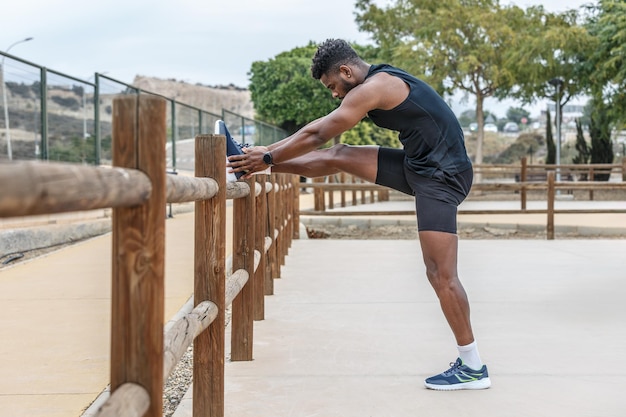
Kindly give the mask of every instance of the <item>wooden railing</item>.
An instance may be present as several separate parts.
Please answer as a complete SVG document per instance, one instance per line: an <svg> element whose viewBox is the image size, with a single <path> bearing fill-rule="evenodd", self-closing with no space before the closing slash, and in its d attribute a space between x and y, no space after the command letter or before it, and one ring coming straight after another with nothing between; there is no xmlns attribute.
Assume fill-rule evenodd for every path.
<svg viewBox="0 0 626 417"><path fill-rule="evenodd" d="M384 187L370 187L368 183L355 176L344 173L340 173L332 176L313 178L314 206L314 211L325 211L326 208L345 207L349 204L355 206L361 204L371 203L375 201L389 201L389 189ZM335 197L339 198L339 203L335 203ZM303 189L312 184L307 184L307 186L302 186Z"/></svg>
<svg viewBox="0 0 626 417"><path fill-rule="evenodd" d="M472 191L481 193L496 192L510 192L519 194L520 202L520 209L511 209L459 210L458 214L466 215L491 214L547 214L546 226L547 238L554 239L554 220L555 214L561 214L626 213L626 201L624 208L603 208L555 209L555 202L559 190L569 191L576 190L586 190L590 192L591 199L593 199L593 191L604 190L626 190L626 178L621 182L593 181L556 181L555 171L552 166L543 165L544 181L499 181L476 183L472 185ZM325 196L339 192L344 193L348 191L375 192L380 193L385 187L370 183L341 183L320 179L308 185L316 190L316 202L314 210L302 210L299 215L312 216L374 216L415 215L415 209L401 211L397 210L332 210L334 204L327 204ZM490 170L487 165L478 166L484 180L486 172L499 179L521 172L521 179L526 179L525 162L520 165L503 165L495 166ZM538 191L545 193L546 209L527 209L527 191ZM594 172L621 169L623 175L626 170L625 163L620 165L602 165L598 167L584 167L588 171Z"/></svg>
<svg viewBox="0 0 626 417"><path fill-rule="evenodd" d="M525 157L520 160L520 164L483 164L474 166L475 174L488 183L489 179L502 182L507 179L512 179L516 182L546 182L548 173L554 171L557 181L562 180L567 183L572 183L592 181L600 184L613 174L621 175L622 182L626 182L626 158L619 164L529 164ZM584 189L588 191L590 200L594 200L594 191L599 187L578 187L574 186L563 188L567 192L571 192L575 189ZM522 209L526 209L527 193L528 189L522 185L519 191Z"/></svg>
<svg viewBox="0 0 626 417"><path fill-rule="evenodd" d="M482 164L474 165L474 174L479 175L484 180L509 178L513 178L517 181L545 181L547 172L558 172L561 178L570 181L599 181L601 176L608 176L613 173L618 175L621 174L622 181L626 183L626 158L622 159L621 163L607 164L529 164L527 158L522 157L519 164Z"/></svg>
<svg viewBox="0 0 626 417"><path fill-rule="evenodd" d="M264 295L273 293L272 279L278 277L292 239L298 237L298 194L297 177L284 175L258 176L250 180L233 183L226 183L225 137L216 135L196 136L196 177L167 175L165 166L166 102L160 98L144 95L116 97L113 108L113 168L34 162L0 163L0 217L24 216L113 207L112 250L111 396L98 411L98 416L140 416L161 417L164 382L192 342L194 347L193 387L194 391L193 416L224 416L225 309L232 304L231 360L251 360L253 352L253 321L264 318ZM195 250L194 306L164 332L164 260L166 203L195 201ZM233 199L233 237L232 274L227 274L226 245L226 199Z"/></svg>

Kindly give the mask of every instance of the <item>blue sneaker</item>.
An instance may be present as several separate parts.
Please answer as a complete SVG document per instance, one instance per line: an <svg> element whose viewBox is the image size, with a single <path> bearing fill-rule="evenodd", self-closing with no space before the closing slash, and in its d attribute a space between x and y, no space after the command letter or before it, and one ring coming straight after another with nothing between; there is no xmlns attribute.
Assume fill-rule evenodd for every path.
<svg viewBox="0 0 626 417"><path fill-rule="evenodd" d="M486 365L483 365L480 370L474 370L463 364L462 360L458 358L455 363L450 363L451 368L444 372L426 379L425 386L430 389L437 390L452 390L475 389L484 389L489 388L491 384Z"/></svg>
<svg viewBox="0 0 626 417"><path fill-rule="evenodd" d="M215 134L220 134L226 137L227 152L227 156L240 155L244 153L242 149L245 147L249 145L243 145L234 140L230 134L225 124L222 120L217 120L215 126ZM233 174L237 180L246 173L244 172L237 172Z"/></svg>

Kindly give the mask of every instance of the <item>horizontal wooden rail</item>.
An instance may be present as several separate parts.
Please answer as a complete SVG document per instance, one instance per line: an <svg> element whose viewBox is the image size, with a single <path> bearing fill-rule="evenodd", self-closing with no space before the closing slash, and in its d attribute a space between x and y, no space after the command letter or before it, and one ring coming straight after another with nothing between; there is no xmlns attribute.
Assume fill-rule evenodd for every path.
<svg viewBox="0 0 626 417"><path fill-rule="evenodd" d="M472 185L472 190L483 191L517 191L522 189L533 190L546 190L548 186L547 182L542 181L540 182L528 182L506 183L479 183ZM554 183L555 189L588 190L619 190L626 189L626 183L620 182L592 181L583 181L579 182L565 181L559 181Z"/></svg>
<svg viewBox="0 0 626 417"><path fill-rule="evenodd" d="M376 184L372 183L329 183L315 182L308 184L307 182L306 188L311 188L327 190L363 190L367 191L374 190L383 190L388 189L381 185Z"/></svg>
<svg viewBox="0 0 626 417"><path fill-rule="evenodd" d="M215 196L218 192L219 186L213 178L201 178L172 175L167 175L167 203L179 203L196 201L209 199Z"/></svg>
<svg viewBox="0 0 626 417"><path fill-rule="evenodd" d="M0 199L0 217L9 217L56 213L104 208L137 206L146 202L150 196L152 188L150 180L144 173L135 169L92 167L88 166L56 163L46 163L35 161L0 163L0 184L2 184L2 195Z"/></svg>
<svg viewBox="0 0 626 417"><path fill-rule="evenodd" d="M0 181L3 185L0 203L0 217L14 217L108 208L137 206L146 202L151 192L151 184L149 178L137 169L97 167L59 163L45 163L37 161L20 162L0 163ZM166 202L171 203L179 203L210 199L217 194L218 184L214 179L167 175L167 183ZM242 182L227 183L227 199L241 198L250 192L248 185ZM255 189L256 196L262 191L259 184Z"/></svg>
<svg viewBox="0 0 626 417"><path fill-rule="evenodd" d="M216 305L209 301L204 301L196 306L192 311L179 319L164 335L164 379L168 378L173 370L195 338L211 324L216 318L218 313Z"/></svg>
<svg viewBox="0 0 626 417"><path fill-rule="evenodd" d="M249 275L247 271L243 269L238 269L228 276L226 282L226 306L230 306L234 300L241 291L249 279ZM261 253L255 250L254 254L255 272L258 267L260 261Z"/></svg>
<svg viewBox="0 0 626 417"><path fill-rule="evenodd" d="M342 211L329 211L321 212L310 210L304 210L299 213L305 216L328 216L332 217L343 216L402 216L415 215L415 210L394 210L384 211L380 210ZM548 213L548 209L497 209L467 210L459 209L457 214L462 215L508 214L544 214ZM607 208L605 209L555 209L552 211L556 214L619 214L626 213L626 208L622 209L616 208Z"/></svg>
<svg viewBox="0 0 626 417"><path fill-rule="evenodd" d="M150 405L150 397L146 389L139 385L134 383L124 383L117 388L111 395L104 405L103 404L97 412L95 417L117 417L121 416L128 417L143 417Z"/></svg>
<svg viewBox="0 0 626 417"><path fill-rule="evenodd" d="M525 188L528 190L546 190L548 186L545 181L526 181L528 182L494 183L477 183L472 185L472 190L489 191L516 191ZM599 181L583 181L579 182L569 181L560 181L555 183L555 189L580 189L585 190L592 189L596 190L605 189L626 189L626 183ZM381 185L370 183L357 184L349 183L344 184L340 183L314 183L306 185L311 187L330 191L345 190L378 190L387 188Z"/></svg>

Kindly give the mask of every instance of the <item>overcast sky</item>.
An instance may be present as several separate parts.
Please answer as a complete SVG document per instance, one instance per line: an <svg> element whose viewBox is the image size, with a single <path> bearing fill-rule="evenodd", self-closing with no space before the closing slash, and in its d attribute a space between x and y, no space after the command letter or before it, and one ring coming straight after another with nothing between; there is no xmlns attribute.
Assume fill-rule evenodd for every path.
<svg viewBox="0 0 626 417"><path fill-rule="evenodd" d="M154 76L210 85L234 84L243 87L248 85L248 72L253 61L272 59L278 53L306 44L311 40L319 42L331 37L364 43L369 41L367 35L359 32L354 21L354 0L222 0L218 1L170 0L111 0L104 2L86 2L74 0L19 0L11 2L10 8L5 6L0 16L0 50L6 51L9 46L24 38L33 37L32 41L16 45L10 50L11 54L39 65L83 79L90 77L97 72L130 84L136 75ZM522 7L534 4L543 4L548 10L559 11L580 6L591 0L509 0Z"/></svg>

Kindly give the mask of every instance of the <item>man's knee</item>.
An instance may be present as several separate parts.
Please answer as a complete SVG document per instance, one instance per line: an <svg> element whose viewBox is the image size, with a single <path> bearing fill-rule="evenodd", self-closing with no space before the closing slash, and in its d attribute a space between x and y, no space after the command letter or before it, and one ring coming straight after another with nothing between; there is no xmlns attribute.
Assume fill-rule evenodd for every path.
<svg viewBox="0 0 626 417"><path fill-rule="evenodd" d="M436 289L444 289L453 285L457 278L456 267L448 262L443 262L440 260L429 259L425 258L424 261L426 268L426 275L431 285Z"/></svg>

